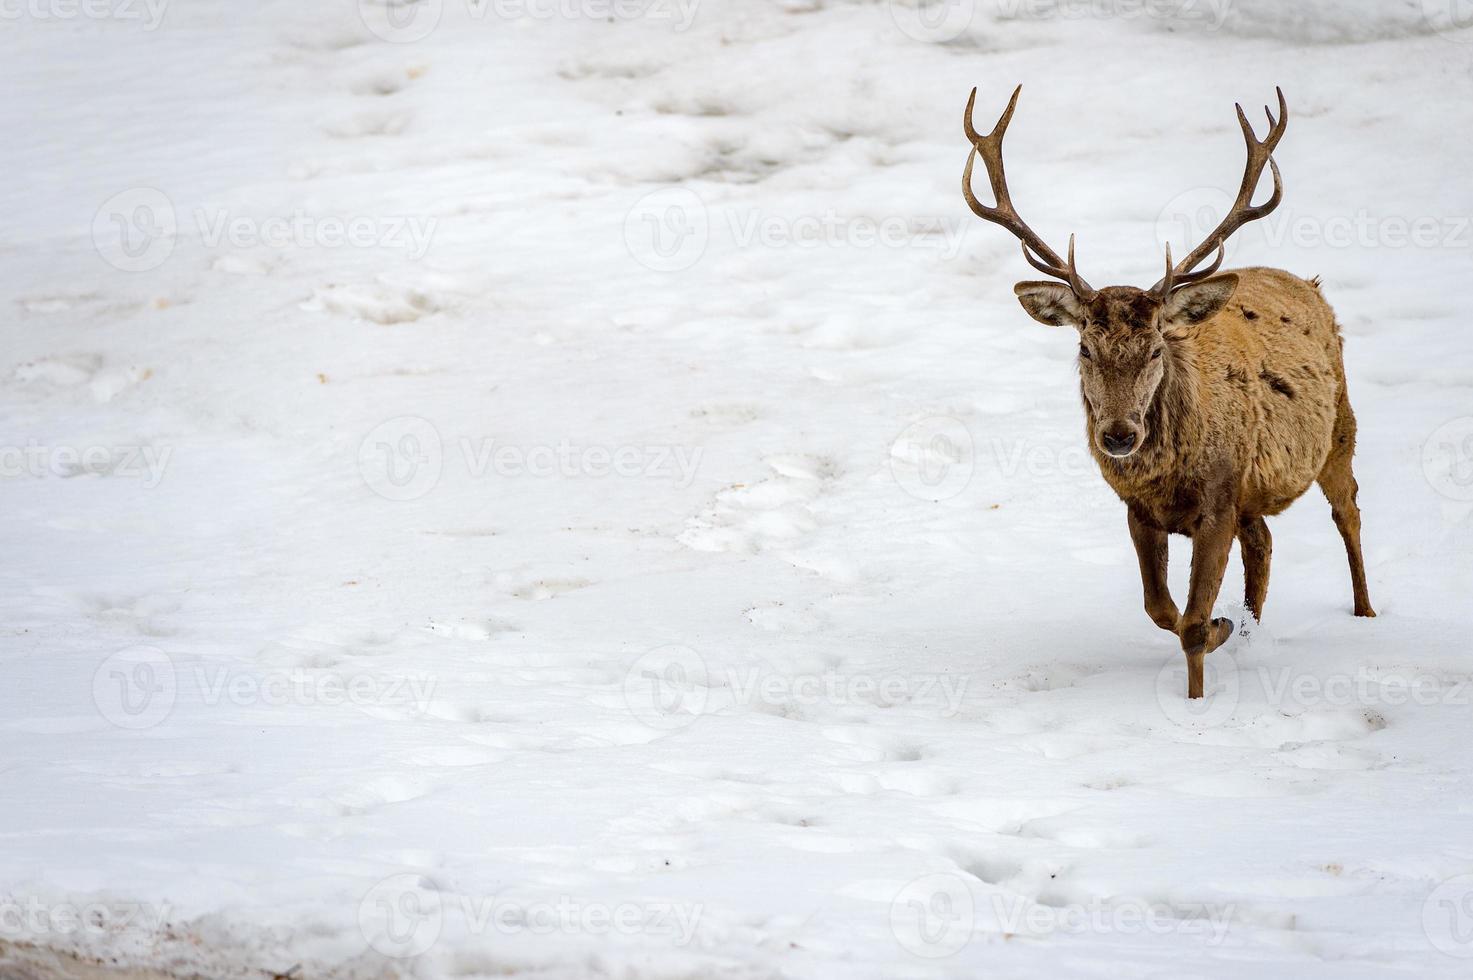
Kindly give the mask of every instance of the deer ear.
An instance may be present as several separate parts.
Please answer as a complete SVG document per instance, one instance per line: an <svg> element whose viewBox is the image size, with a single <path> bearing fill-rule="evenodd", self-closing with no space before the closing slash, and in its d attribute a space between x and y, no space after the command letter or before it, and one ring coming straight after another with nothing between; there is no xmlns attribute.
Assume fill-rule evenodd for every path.
<svg viewBox="0 0 1473 980"><path fill-rule="evenodd" d="M1043 281L1026 281L1015 284L1014 290L1022 306L1034 319L1051 326L1069 325L1078 327L1084 319L1084 310L1070 287L1059 283Z"/></svg>
<svg viewBox="0 0 1473 980"><path fill-rule="evenodd" d="M1166 301L1162 313L1166 328L1187 328L1203 322L1219 312L1232 296L1238 284L1238 277L1234 274L1224 274L1184 286L1174 291Z"/></svg>

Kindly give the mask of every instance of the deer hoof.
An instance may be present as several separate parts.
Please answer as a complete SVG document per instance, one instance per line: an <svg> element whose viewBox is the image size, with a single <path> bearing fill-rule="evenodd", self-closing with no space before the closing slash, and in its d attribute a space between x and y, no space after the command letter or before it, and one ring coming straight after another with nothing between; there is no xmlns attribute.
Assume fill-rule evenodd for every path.
<svg viewBox="0 0 1473 980"><path fill-rule="evenodd" d="M1185 627L1181 634L1182 649L1189 657L1201 655L1210 652L1225 643L1231 636L1235 628L1235 624L1232 620L1220 617L1208 623L1196 623Z"/></svg>

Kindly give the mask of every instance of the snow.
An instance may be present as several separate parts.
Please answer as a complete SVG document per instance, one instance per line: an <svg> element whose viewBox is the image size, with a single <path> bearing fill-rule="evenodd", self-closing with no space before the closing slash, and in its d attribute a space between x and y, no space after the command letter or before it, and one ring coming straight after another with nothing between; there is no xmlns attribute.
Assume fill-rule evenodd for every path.
<svg viewBox="0 0 1473 980"><path fill-rule="evenodd" d="M1469 273L1473 192L1465 178L1473 36L1439 3L966 3L921 10L903 4L793 2L294 4L25 2L4 8L4 361L0 365L0 512L5 520L0 705L0 954L18 944L211 977L378 977L1465 976L1473 950L1472 654L1473 356L1458 288ZM1354 619L1342 545L1317 492L1274 521L1275 563L1266 617L1209 657L1208 699L1188 705L1179 646L1145 617L1123 511L1085 456L1071 335L1029 321L1010 294L1027 270L1011 237L969 215L959 195L962 107L973 84L986 125L1025 81L1007 148L1015 203L1051 242L1078 233L1080 267L1093 282L1153 282L1167 235L1181 255L1192 223L1237 186L1242 150L1231 107L1289 96L1281 212L1242 234L1229 261L1319 275L1344 327L1374 620ZM1218 609L1243 619L1236 555ZM1184 599L1187 541L1174 541L1172 586Z"/></svg>

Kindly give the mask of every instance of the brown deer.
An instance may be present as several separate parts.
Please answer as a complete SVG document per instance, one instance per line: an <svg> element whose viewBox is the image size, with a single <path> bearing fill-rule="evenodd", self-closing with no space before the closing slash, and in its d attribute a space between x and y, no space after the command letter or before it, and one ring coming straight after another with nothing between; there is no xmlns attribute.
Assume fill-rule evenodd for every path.
<svg viewBox="0 0 1473 980"><path fill-rule="evenodd" d="M1149 290L1125 286L1092 289L1075 268L1073 236L1064 261L1021 220L1010 199L1002 159L1002 141L1021 90L1019 86L992 132L979 136L972 123L976 88L966 103L965 132L973 147L964 170L963 195L977 216L1002 226L1021 240L1027 263L1061 282L1025 281L1013 288L1026 312L1044 324L1074 326L1079 332L1079 370L1090 451L1104 477L1127 507L1129 529L1139 560L1146 612L1157 625L1178 635L1188 664L1188 698L1203 697L1203 657L1231 637L1233 621L1211 617L1234 537L1239 541L1245 574L1245 604L1255 618L1262 616L1269 577L1271 538L1264 518L1282 512L1318 480L1348 553L1356 616L1372 616L1360 545L1361 520L1352 466L1357 425L1348 399L1338 324L1315 279L1308 281L1275 268L1246 268L1218 274L1228 238L1242 226L1271 213L1283 197L1280 173L1272 154L1286 129L1287 105L1278 90L1278 118L1267 108L1269 131L1260 142L1239 105L1236 110L1247 145L1247 163L1236 201L1219 225L1176 266L1167 247L1165 276ZM1168 539L1173 532L1193 540L1189 594L1184 614L1179 612L1167 585ZM983 205L972 191L973 164L979 155L986 167L996 205ZM1251 203L1265 165L1272 171L1273 193L1262 205ZM1215 251L1212 264L1198 268Z"/></svg>

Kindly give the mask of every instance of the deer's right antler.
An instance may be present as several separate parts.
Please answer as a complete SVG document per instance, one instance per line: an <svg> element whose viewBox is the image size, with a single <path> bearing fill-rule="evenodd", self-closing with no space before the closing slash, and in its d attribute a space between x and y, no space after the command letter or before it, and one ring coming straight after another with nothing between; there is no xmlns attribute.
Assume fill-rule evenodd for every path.
<svg viewBox="0 0 1473 980"><path fill-rule="evenodd" d="M1259 141L1240 104L1235 106L1247 147L1247 157L1244 174L1236 200L1218 226L1176 266L1172 267L1168 245L1166 275L1153 287L1152 292L1162 298L1170 294L1173 289L1212 275L1223 261L1226 240L1246 223L1264 217L1275 209L1282 199L1282 185L1280 173L1272 154L1286 129L1288 110L1281 88L1276 88L1279 110L1278 118L1265 106L1269 129L1263 141ZM1270 168L1273 180L1273 193L1263 204L1252 205L1251 201L1266 165ZM1204 269L1193 271L1215 248L1217 255L1212 264Z"/></svg>
<svg viewBox="0 0 1473 980"><path fill-rule="evenodd" d="M978 134L973 124L973 112L977 91L974 87L969 97L964 118L964 130L973 148L968 158L963 175L963 194L970 207L979 217L1003 227L1014 234L1021 242L1025 259L1035 268L1044 273L1067 282L1077 297L1085 301L1094 297L1095 291L1078 274L1074 260L1074 237L1070 237L1067 261L1062 260L1021 218L1013 207L1007 187L1002 156L1002 141L1014 111L1021 88L1020 84L1014 91L1006 109L992 130L985 136ZM990 207L981 203L972 190L973 163L979 154L983 160L996 204Z"/></svg>

